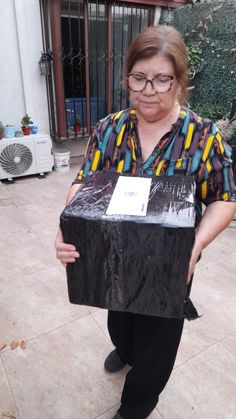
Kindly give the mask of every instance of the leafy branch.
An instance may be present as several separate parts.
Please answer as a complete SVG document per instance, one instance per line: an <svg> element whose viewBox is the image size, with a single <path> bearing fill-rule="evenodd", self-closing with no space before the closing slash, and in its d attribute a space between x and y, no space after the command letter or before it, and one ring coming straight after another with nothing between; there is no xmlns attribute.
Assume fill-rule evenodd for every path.
<svg viewBox="0 0 236 419"><path fill-rule="evenodd" d="M190 79L193 79L197 73L199 73L203 68L205 64L205 60L202 56L202 50L199 45L195 44L191 44L186 47L187 51L187 60L189 69L189 73Z"/></svg>

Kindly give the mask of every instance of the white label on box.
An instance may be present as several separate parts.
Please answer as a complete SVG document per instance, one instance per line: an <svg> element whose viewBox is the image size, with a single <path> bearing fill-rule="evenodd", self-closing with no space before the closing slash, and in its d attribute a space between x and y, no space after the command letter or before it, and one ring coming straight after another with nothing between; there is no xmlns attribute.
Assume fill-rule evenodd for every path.
<svg viewBox="0 0 236 419"><path fill-rule="evenodd" d="M130 177L120 176L118 180L109 204L106 214L109 215L124 215L145 216L147 212L147 208L150 190L151 184L151 178L134 177Z"/></svg>

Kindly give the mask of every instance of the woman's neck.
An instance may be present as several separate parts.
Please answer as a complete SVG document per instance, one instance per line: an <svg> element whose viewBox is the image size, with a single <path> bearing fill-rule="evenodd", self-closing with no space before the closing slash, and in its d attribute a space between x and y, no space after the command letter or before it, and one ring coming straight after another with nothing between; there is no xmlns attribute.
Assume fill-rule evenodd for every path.
<svg viewBox="0 0 236 419"><path fill-rule="evenodd" d="M141 115L136 110L136 114L138 122L138 134L141 147L142 155L142 161L145 162L151 154L164 135L168 133L172 129L172 125L177 121L181 109L180 105L175 105L172 110L164 117L154 121L148 121Z"/></svg>
<svg viewBox="0 0 236 419"><path fill-rule="evenodd" d="M174 106L169 113L165 115L159 119L153 120L147 120L143 115L139 113L138 108L136 111L136 116L138 121L139 131L141 128L141 131L145 130L145 132L152 132L156 130L162 130L163 128L170 127L178 120L179 115L181 108L180 104L175 104Z"/></svg>

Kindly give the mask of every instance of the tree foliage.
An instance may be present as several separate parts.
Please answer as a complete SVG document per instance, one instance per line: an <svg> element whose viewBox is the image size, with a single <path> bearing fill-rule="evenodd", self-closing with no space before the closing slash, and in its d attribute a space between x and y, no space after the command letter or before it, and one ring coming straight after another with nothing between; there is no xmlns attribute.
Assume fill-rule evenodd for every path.
<svg viewBox="0 0 236 419"><path fill-rule="evenodd" d="M190 86L194 86L190 96L190 106L197 112L214 120L224 118L229 114L232 101L236 96L236 0L212 0L176 9L172 12L172 19L168 22L183 34L186 43L188 48L189 55L190 69L195 67L199 69L200 64L200 70L195 72L194 77L190 77Z"/></svg>

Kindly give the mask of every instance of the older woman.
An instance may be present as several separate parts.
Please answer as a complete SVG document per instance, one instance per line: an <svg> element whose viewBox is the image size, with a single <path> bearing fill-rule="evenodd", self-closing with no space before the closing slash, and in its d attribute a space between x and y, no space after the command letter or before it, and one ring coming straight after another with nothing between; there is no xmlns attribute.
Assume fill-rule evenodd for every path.
<svg viewBox="0 0 236 419"><path fill-rule="evenodd" d="M108 116L99 122L90 140L82 168L68 194L67 203L71 200L80 184L90 171L111 170L135 176L143 176L183 174L195 176L196 184L196 237L189 267L188 282L192 279L196 263L203 249L229 224L236 209L236 190L233 180L229 147L223 140L214 123L198 116L191 110L183 106L187 95L187 80L186 49L180 34L173 28L165 26L150 27L137 36L129 48L126 61L124 83L130 94L131 108ZM120 408L113 419L145 419L155 407L172 371L182 332L184 319L171 319L120 312L108 311L108 329L115 348L105 361L105 369L110 372L115 372L121 369L128 363L132 367L126 377L122 395ZM59 229L56 241L57 256L64 266L75 261L80 255L73 245L65 244ZM202 218L202 202L207 207Z"/></svg>

